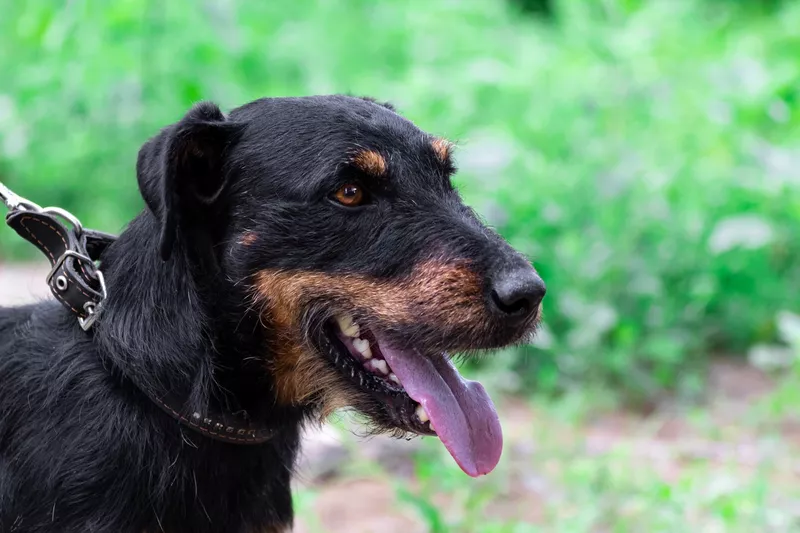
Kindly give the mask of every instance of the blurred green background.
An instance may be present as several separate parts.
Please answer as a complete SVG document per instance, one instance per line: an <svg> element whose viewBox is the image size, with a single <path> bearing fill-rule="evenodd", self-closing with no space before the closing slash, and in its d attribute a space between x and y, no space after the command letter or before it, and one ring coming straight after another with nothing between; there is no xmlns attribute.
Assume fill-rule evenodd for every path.
<svg viewBox="0 0 800 533"><path fill-rule="evenodd" d="M515 435L500 473L468 485L432 442L413 448L411 473L357 461L333 480L310 481L297 498L309 531L338 531L319 509L327 494L354 476L391 488L389 513L411 521L398 530L487 532L574 531L800 531L800 467L792 464L800 443L800 238L800 3L759 0L296 0L292 1L0 0L0 180L38 203L65 207L94 228L117 232L143 207L133 176L136 152L146 138L181 116L196 100L211 99L227 110L261 96L349 93L387 100L424 129L458 142L459 182L464 197L513 244L531 256L548 285L544 328L535 344L497 354L472 370L498 393ZM9 231L0 231L0 262L29 260L31 250ZM660 446L659 456L672 466L668 476L649 453ZM685 452L686 443L704 442L712 452ZM610 447L590 450L599 430ZM358 531L359 513L343 531ZM736 455L748 444L748 460Z"/></svg>

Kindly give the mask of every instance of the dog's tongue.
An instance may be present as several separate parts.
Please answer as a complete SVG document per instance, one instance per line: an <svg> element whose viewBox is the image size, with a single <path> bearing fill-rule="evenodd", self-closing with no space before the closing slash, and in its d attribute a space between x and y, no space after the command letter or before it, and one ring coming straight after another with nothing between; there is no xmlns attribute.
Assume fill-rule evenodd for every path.
<svg viewBox="0 0 800 533"><path fill-rule="evenodd" d="M464 379L446 357L427 358L415 350L402 350L380 344L380 350L391 368L398 377L409 396L424 407L438 436L462 470L472 477L487 474L495 468L501 455L503 443L499 419L492 401L480 383Z"/></svg>

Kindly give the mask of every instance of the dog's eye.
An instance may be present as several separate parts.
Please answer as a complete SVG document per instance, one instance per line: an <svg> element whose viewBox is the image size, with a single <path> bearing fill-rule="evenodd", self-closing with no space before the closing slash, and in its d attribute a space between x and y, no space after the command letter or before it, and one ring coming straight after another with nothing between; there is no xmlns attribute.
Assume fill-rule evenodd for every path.
<svg viewBox="0 0 800 533"><path fill-rule="evenodd" d="M365 203L366 195L363 189L359 185L353 184L346 184L339 188L334 195L335 200L344 206L353 207L361 205Z"/></svg>

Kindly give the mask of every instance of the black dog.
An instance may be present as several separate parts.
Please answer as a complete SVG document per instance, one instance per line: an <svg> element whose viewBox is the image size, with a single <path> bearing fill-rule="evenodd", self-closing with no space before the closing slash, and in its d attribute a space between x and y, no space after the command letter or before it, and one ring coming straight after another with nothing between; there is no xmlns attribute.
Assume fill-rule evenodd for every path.
<svg viewBox="0 0 800 533"><path fill-rule="evenodd" d="M141 533L264 533L290 530L293 518L290 484L302 424L342 407L354 407L376 431L438 436L464 471L472 477L490 472L499 460L503 440L493 404L479 384L462 379L449 361L447 352L474 352L518 343L534 331L545 288L531 264L476 218L451 185L450 143L422 132L387 105L352 96L262 99L223 115L215 105L204 102L144 145L139 154L136 177L147 208L101 256L109 295L93 328L84 333L71 313L54 301L0 311L0 533L66 532Z"/></svg>

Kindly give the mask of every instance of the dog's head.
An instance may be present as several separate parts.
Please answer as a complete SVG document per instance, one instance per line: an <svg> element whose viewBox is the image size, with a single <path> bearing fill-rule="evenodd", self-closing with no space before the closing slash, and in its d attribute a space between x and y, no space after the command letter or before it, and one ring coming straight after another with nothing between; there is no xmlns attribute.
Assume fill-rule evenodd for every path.
<svg viewBox="0 0 800 533"><path fill-rule="evenodd" d="M259 312L264 347L258 355L271 373L274 399L280 404L312 406L325 413L340 407L353 406L382 430L438 435L460 466L470 475L486 474L496 466L502 447L501 429L491 401L481 385L461 378L447 354L470 353L506 346L528 338L538 321L545 286L528 261L482 223L460 198L450 179L454 171L450 142L421 131L389 106L351 96L257 100L224 116L216 106L207 103L196 106L179 122L145 145L139 156L138 177L144 198L161 223L161 255L167 260L178 242L197 267L250 290L251 299L242 303L242 312Z"/></svg>

